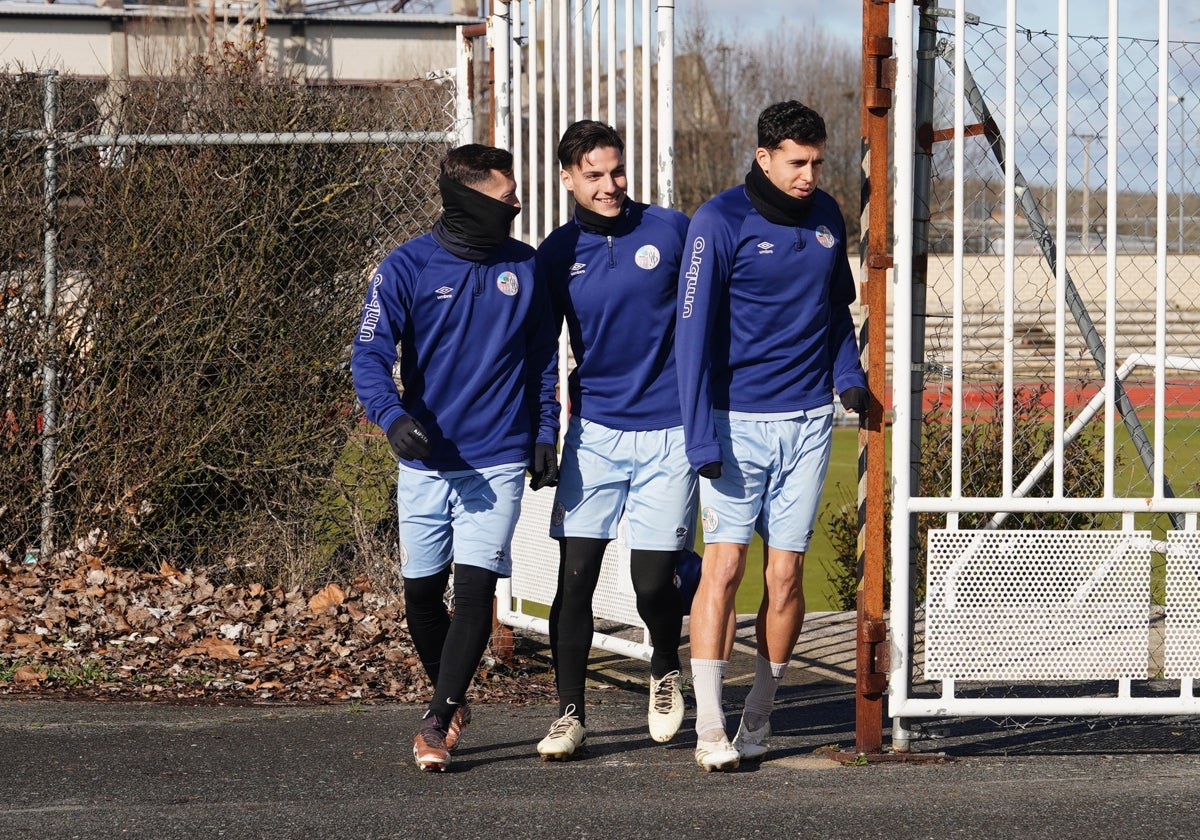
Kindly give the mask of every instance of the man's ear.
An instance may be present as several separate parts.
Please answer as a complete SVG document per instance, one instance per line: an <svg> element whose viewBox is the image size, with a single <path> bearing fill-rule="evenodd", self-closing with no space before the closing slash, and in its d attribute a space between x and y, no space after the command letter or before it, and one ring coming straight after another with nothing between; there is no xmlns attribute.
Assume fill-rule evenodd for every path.
<svg viewBox="0 0 1200 840"><path fill-rule="evenodd" d="M566 169L560 169L560 181L564 187L570 192L573 192L570 176Z"/></svg>
<svg viewBox="0 0 1200 840"><path fill-rule="evenodd" d="M768 171L770 160L770 151L763 147L759 147L756 149L755 156L756 160L765 173Z"/></svg>

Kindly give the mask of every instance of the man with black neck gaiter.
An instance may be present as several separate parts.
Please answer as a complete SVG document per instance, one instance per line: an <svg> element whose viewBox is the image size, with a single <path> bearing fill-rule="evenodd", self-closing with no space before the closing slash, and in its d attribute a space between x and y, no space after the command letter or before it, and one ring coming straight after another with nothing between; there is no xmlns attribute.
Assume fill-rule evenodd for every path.
<svg viewBox="0 0 1200 840"><path fill-rule="evenodd" d="M697 763L706 771L735 769L741 760L760 759L767 751L773 700L800 632L804 616L803 563L817 515L830 453L834 391L848 411L866 412L869 399L849 308L855 297L843 217L835 199L816 187L825 153L826 131L823 119L806 105L790 100L767 107L758 118L758 146L744 185L722 192L699 208L690 226L680 281L676 349L688 460L700 475L701 519L706 549L690 622L691 662L696 703ZM734 598L746 567L748 547L756 529L764 541L764 592L756 620L757 671L733 742L729 741L722 704L723 680L733 644Z"/></svg>
<svg viewBox="0 0 1200 840"><path fill-rule="evenodd" d="M557 342L547 287L537 268L534 248L509 237L510 225L520 210L509 151L471 143L449 151L442 162L439 183L444 211L431 232L402 244L384 259L371 279L350 360L355 389L369 419L383 430L399 463L397 493L401 561L408 628L433 688L433 698L414 738L413 756L421 770L444 771L470 715L466 694L490 638L495 581L511 574L510 547L528 469L533 490L557 484ZM453 615L443 602L453 563ZM402 393L392 378L399 357Z"/></svg>
<svg viewBox="0 0 1200 840"><path fill-rule="evenodd" d="M567 127L557 148L562 183L575 199L574 217L549 235L538 249L547 276L556 317L567 325L575 366L569 378L570 422L564 441L561 470L550 529L560 548L558 583L550 614L550 636L560 714L536 749L546 759L564 760L580 753L586 739L585 681L593 634L592 602L606 550L623 516L637 610L648 631L653 649L647 723L653 740L668 742L678 730L684 714L679 651L683 606L674 578L680 552L691 549L695 519L696 478L685 457L674 349L674 328L679 266L689 219L678 211L637 202L628 197L623 140L610 125L584 119Z"/></svg>

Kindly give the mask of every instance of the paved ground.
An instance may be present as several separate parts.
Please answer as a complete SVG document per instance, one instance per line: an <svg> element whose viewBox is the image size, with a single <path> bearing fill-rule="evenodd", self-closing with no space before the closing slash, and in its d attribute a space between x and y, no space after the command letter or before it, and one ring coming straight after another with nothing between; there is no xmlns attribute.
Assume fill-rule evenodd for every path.
<svg viewBox="0 0 1200 840"><path fill-rule="evenodd" d="M1200 788L1200 723L1189 719L1138 721L944 721L931 728L945 737L915 743L920 760L852 765L830 759L829 747L853 751L854 700L836 661L796 663L774 718L776 749L765 762L728 774L704 774L692 763L691 715L674 743L657 745L646 734L642 664L598 654L595 664L601 678L589 695L589 751L582 761L543 763L533 748L555 714L551 706L482 705L448 774L420 773L411 762L410 746L419 708L393 704L310 706L209 706L7 699L0 702L0 838L476 838L806 837L821 838L941 838L1193 836L1197 822L1196 790ZM746 690L744 671L731 679L730 698L735 704ZM825 644L810 622L810 643L837 650L831 626Z"/></svg>

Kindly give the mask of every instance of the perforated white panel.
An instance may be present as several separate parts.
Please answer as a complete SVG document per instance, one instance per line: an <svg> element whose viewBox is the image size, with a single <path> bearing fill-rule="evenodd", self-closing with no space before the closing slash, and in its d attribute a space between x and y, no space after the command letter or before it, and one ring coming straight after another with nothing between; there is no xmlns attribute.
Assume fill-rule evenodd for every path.
<svg viewBox="0 0 1200 840"><path fill-rule="evenodd" d="M1167 533L1167 563L1166 574L1164 676L1168 678L1200 678L1200 532L1192 531L1183 532L1173 531Z"/></svg>
<svg viewBox="0 0 1200 840"><path fill-rule="evenodd" d="M557 542L548 536L554 494L544 490L539 492L526 491L522 504L522 511L514 536L512 548L513 560L512 596L546 605L551 604L556 590L559 552ZM598 617L641 627L642 623L637 613L629 568L630 554L623 541L624 525L622 521L618 538L608 545L593 602L593 614Z"/></svg>
<svg viewBox="0 0 1200 840"><path fill-rule="evenodd" d="M986 680L1024 679L1043 680L1146 678L1149 658L1150 541L1148 532L1074 531L966 531L930 530L927 571L926 676L931 679Z"/></svg>

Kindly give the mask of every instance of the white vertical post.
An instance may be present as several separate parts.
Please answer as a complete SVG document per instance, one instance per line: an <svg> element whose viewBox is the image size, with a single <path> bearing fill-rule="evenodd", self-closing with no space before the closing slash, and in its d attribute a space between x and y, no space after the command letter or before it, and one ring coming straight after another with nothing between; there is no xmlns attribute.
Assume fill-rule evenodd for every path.
<svg viewBox="0 0 1200 840"><path fill-rule="evenodd" d="M592 23L589 32L589 58L590 74L589 119L600 120L602 116L601 111L600 81L601 77L601 28L599 24L599 0L591 0L594 10L591 17Z"/></svg>
<svg viewBox="0 0 1200 840"><path fill-rule="evenodd" d="M1108 11L1108 86L1106 145L1107 157L1106 199L1107 205L1106 221L1105 322L1105 386L1107 394L1105 410L1104 457L1104 498L1112 499L1114 495L1115 424L1118 416L1115 407L1116 339L1116 277L1119 188L1117 173L1119 141L1119 121L1118 98L1120 78L1117 71L1120 48L1119 42L1118 1L1110 0Z"/></svg>
<svg viewBox="0 0 1200 840"><path fill-rule="evenodd" d="M953 324L954 346L952 352L952 446L951 495L957 499L961 494L962 450L963 340L964 303L962 291L964 287L964 193L963 162L965 158L965 51L959 46L965 43L965 12L961 2L957 5L954 23L955 39L953 101L954 220L953 241ZM909 364L920 364L922 359L912 359ZM912 208L908 208L907 213L912 214Z"/></svg>
<svg viewBox="0 0 1200 840"><path fill-rule="evenodd" d="M895 5L896 77L894 106L893 273L893 394L904 395L910 394L913 362L911 354L913 205L914 183L912 164L915 148L913 4L899 3ZM907 652L910 648L911 624L909 597L911 586L907 553L910 539L908 502L911 495L908 458L911 444L910 407L906 399L894 399L892 407L892 490L890 559L892 579L890 606L890 628L893 652L889 680L889 715L896 719L910 692L910 665Z"/></svg>
<svg viewBox="0 0 1200 840"><path fill-rule="evenodd" d="M625 0L623 23L625 34L623 57L622 61L624 85L624 118L623 135L626 145L625 159L627 180L627 190L630 195L636 195L636 185L635 181L637 130L634 113L636 89L636 82L634 70L635 21L633 0Z"/></svg>
<svg viewBox="0 0 1200 840"><path fill-rule="evenodd" d="M571 42L568 37L569 27L567 0L557 0L559 17L557 38L560 47L558 55L558 71L556 83L558 88L558 119L554 142L555 146L569 124L569 102L570 56L568 49ZM547 227L547 234L554 226L564 224L569 217L567 200L557 186L557 179L549 178L547 182L555 182L554 188L559 210L556 215L554 224Z"/></svg>
<svg viewBox="0 0 1200 840"><path fill-rule="evenodd" d="M544 153L540 133L538 98L538 81L542 76L539 67L539 39L536 2L529 0L526 21L527 38L525 46L528 90L527 95L528 106L529 184L528 209L527 213L531 244L541 239L538 224L542 190L540 162Z"/></svg>
<svg viewBox="0 0 1200 840"><path fill-rule="evenodd" d="M1015 159L1016 151L1016 0L1007 0L1006 8L1005 51L1005 93L1004 162L1005 203L1004 224L1005 228L1004 281L1003 416L1002 495L1011 497L1013 485L1012 467L1015 432L1014 388L1015 330L1015 260L1016 177L1017 167Z"/></svg>
<svg viewBox="0 0 1200 840"><path fill-rule="evenodd" d="M615 0L602 0L607 21L606 55L605 68L607 73L606 80L606 123L615 126L617 122L616 93L617 58L616 53L616 27L615 23L616 11Z"/></svg>
<svg viewBox="0 0 1200 840"><path fill-rule="evenodd" d="M1056 499L1064 494L1065 379L1065 347L1066 325L1065 289L1069 207L1066 198L1068 194L1066 146L1069 135L1067 116L1068 109L1067 16L1067 3L1061 2L1058 9L1057 76L1057 146L1056 159L1058 200L1056 210L1056 223L1058 232L1056 248L1055 281L1054 316L1055 322L1053 424L1053 494Z"/></svg>
<svg viewBox="0 0 1200 840"><path fill-rule="evenodd" d="M457 44L455 90L456 116L456 129L457 139L454 145L459 146L472 142L474 136L474 111L471 99L472 47L472 40L465 36L463 27L459 25L456 29Z"/></svg>
<svg viewBox="0 0 1200 840"><path fill-rule="evenodd" d="M1153 498L1163 498L1165 479L1165 370L1167 308L1166 304L1167 286L1166 247L1167 131L1158 130L1158 161L1157 184L1159 220L1156 244L1158 255L1156 262L1156 305L1154 429L1154 467L1152 479ZM1160 69L1169 67L1170 57L1168 0L1159 0L1159 28L1158 61ZM1168 77L1167 72L1158 72L1158 125L1167 125ZM1183 192L1181 188L1180 195L1180 255L1182 256L1182 212ZM1182 97L1178 98L1182 114ZM1181 145L1185 142L1181 131Z"/></svg>
<svg viewBox="0 0 1200 840"><path fill-rule="evenodd" d="M522 188L527 150L523 129L523 100L522 76L525 52L519 47L522 28L521 14L523 3L519 0L515 0L509 5L510 17L510 54L512 67L511 82L510 122L512 126L512 144L509 148L514 154L514 168L513 172L523 209L517 218L514 233L515 237L536 246L536 239L533 234L533 221L525 208L528 197Z"/></svg>
<svg viewBox="0 0 1200 840"><path fill-rule="evenodd" d="M495 129L495 145L500 148L512 149L511 112L511 94L510 79L511 71L510 48L511 43L507 0L493 0L493 13L488 20L488 41L493 53L494 81L493 99L495 107L493 118Z"/></svg>
<svg viewBox="0 0 1200 840"><path fill-rule="evenodd" d="M553 157L548 150L555 148L553 109L553 86L551 82L555 56L554 19L553 12L555 4L549 0L543 0L544 45L543 50L543 72L542 76L543 98L542 112L544 145L545 152L543 166L544 175L543 186L544 207L541 234L545 236L554 226L554 206L557 189L555 182Z"/></svg>
<svg viewBox="0 0 1200 840"><path fill-rule="evenodd" d="M583 45L584 25L586 4L592 0L573 0L572 32L573 54L574 63L573 72L574 83L573 87L575 107L573 112L575 121L585 118L584 100L584 72ZM594 64L589 70L594 74L595 70Z"/></svg>
<svg viewBox="0 0 1200 840"><path fill-rule="evenodd" d="M642 117L641 124L642 186L641 200L648 203L651 199L651 172L653 132L651 118L652 91L655 89L651 82L652 65L651 60L653 52L649 34L651 30L651 4L655 0L642 0L642 21L641 72L640 76Z"/></svg>
<svg viewBox="0 0 1200 840"><path fill-rule="evenodd" d="M673 166L674 144L673 117L673 93L674 75L673 58L674 0L660 0L658 7L658 99L657 103L658 153L658 203L665 207L673 207L674 199Z"/></svg>

